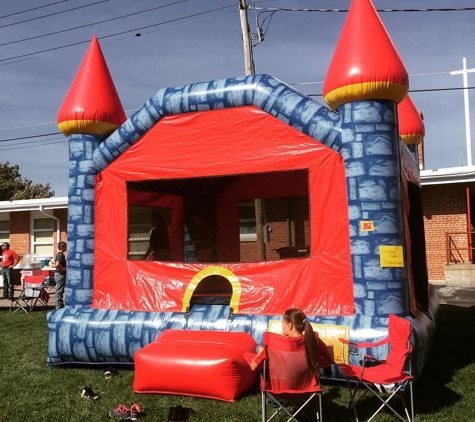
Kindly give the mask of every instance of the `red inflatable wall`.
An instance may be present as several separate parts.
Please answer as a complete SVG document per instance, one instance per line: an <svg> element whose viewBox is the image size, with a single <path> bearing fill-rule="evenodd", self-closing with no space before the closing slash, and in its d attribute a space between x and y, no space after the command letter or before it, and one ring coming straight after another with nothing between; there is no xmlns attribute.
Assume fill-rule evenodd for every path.
<svg viewBox="0 0 475 422"><path fill-rule="evenodd" d="M352 315L354 311L353 287L350 254L348 212L344 162L339 154L255 107L250 106L164 117L138 141L96 177L96 211L93 308L175 312L183 310L183 300L191 282L203 271L227 274L235 289L235 312L249 314L279 314L296 305L309 315ZM301 194L306 185L308 190L310 221L310 253L308 258L244 263L226 261L236 250L236 239L224 230L225 235L218 234L218 241L230 242L229 252L223 252L219 262L211 264L172 262L133 261L127 259L128 248L127 215L128 186L131 182L226 176L241 175L249 181L245 186L234 186L222 192L216 207L217 225L235 231L237 220L230 205L236 198L261 196L265 198L269 192L282 195ZM268 183L261 182L267 176L263 173L275 175ZM260 178L259 184L251 182L258 174ZM286 181L286 171L290 176Z"/></svg>

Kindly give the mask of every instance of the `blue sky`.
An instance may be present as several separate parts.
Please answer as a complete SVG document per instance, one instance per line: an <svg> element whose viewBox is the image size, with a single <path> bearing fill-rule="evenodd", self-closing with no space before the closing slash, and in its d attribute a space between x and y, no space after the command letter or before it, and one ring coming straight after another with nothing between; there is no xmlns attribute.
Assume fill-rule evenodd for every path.
<svg viewBox="0 0 475 422"><path fill-rule="evenodd" d="M191 83L244 75L245 71L239 14L236 0L4 0L0 14L0 161L19 165L21 174L37 183L50 183L57 196L67 196L68 162L67 139L60 134L34 138L29 137L57 132L56 116L85 54L92 36L96 33L123 105L128 116L159 89ZM410 95L417 108L423 112L426 130L425 147L426 169L454 167L467 163L463 91L446 88L462 88L462 76L451 76L450 71L462 69L462 59L466 56L468 68L475 68L475 10L459 11L385 12L380 15L410 75ZM293 86L304 94L316 94L315 100L321 102L322 85L346 16L345 12L271 11L282 8L305 9L348 9L350 0L248 0L251 32L257 33L257 22L265 31L265 39L253 48L256 73L267 73ZM475 7L473 0L373 0L377 9L439 9ZM469 93L471 115L475 116L475 89ZM468 75L469 86L475 86L475 73Z"/></svg>

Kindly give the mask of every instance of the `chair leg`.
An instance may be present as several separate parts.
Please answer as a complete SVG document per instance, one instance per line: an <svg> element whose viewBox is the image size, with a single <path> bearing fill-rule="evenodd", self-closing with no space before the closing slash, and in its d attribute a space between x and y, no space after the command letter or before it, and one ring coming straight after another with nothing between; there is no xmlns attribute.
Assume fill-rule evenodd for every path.
<svg viewBox="0 0 475 422"><path fill-rule="evenodd" d="M410 380L409 383L410 402L411 412L411 417L410 421L413 422L414 422L414 408L413 389L413 380Z"/></svg>
<svg viewBox="0 0 475 422"><path fill-rule="evenodd" d="M266 393L264 392L262 392L261 397L261 406L262 422L267 422L266 409Z"/></svg>
<svg viewBox="0 0 475 422"><path fill-rule="evenodd" d="M382 397L373 391L369 385L363 382L363 385L379 399L382 403L380 407L376 411L367 422L369 422L374 419L379 412L385 407L391 410L393 414L403 422L407 421L391 406L390 402L393 397L400 392L403 387L403 384L399 385L389 396L385 401ZM412 422L409 416L405 402L403 396L401 396L403 403L406 415L408 418L408 422Z"/></svg>
<svg viewBox="0 0 475 422"><path fill-rule="evenodd" d="M19 295L17 298L11 299L10 309L10 313L14 314L15 313L20 309L21 309L26 313L28 313L28 310L25 308L26 304L22 304L21 302L23 301L23 296ZM16 306L16 308L13 308L14 303Z"/></svg>
<svg viewBox="0 0 475 422"><path fill-rule="evenodd" d="M412 380L408 382L409 386L409 389L410 413L406 403L404 396L404 389L401 390L401 392L400 397L404 407L405 412L407 419L407 421L412 422L414 422L414 413L413 392L413 387Z"/></svg>
<svg viewBox="0 0 475 422"><path fill-rule="evenodd" d="M40 303L40 306L48 308L48 303L41 297L38 298L38 299Z"/></svg>
<svg viewBox="0 0 475 422"><path fill-rule="evenodd" d="M357 381L355 386L353 388L349 379L347 379L347 385L350 396L350 401L347 408L349 409L355 406L358 401L359 401L361 397L356 400L356 396L360 386L361 382L360 380Z"/></svg>
<svg viewBox="0 0 475 422"><path fill-rule="evenodd" d="M353 405L353 409L355 417L355 421L358 422L359 422L358 414L357 413L356 407L357 406Z"/></svg>
<svg viewBox="0 0 475 422"><path fill-rule="evenodd" d="M314 393L307 397L304 402L295 403L291 400L281 400L274 398L272 394L262 392L262 422L271 422L282 410L289 417L286 422L299 422L297 417L300 413L305 414L304 409L312 400L316 399L315 406L316 422L323 422L322 413L322 393ZM275 403L276 409L272 415L267 419L267 405L270 403ZM290 405L294 406L298 409L292 414L286 407ZM314 397L318 395L318 399Z"/></svg>
<svg viewBox="0 0 475 422"><path fill-rule="evenodd" d="M263 392L262 393L262 421L265 422L269 422L273 420L279 413L282 408L285 412L287 410L281 406L281 404L274 400L273 396L270 394ZM267 420L267 404L268 402L272 402L276 404L277 408Z"/></svg>
<svg viewBox="0 0 475 422"><path fill-rule="evenodd" d="M348 389L350 396L350 401L348 405L348 410L352 408L354 412L356 422L359 422L358 414L357 413L356 404L365 396L367 392L366 390L363 390L357 400L356 398L357 394L360 389L360 385L362 384L361 380L357 379L355 387L351 387L351 383L349 379L347 377L347 383Z"/></svg>
<svg viewBox="0 0 475 422"><path fill-rule="evenodd" d="M291 415L287 409L280 403L274 400L273 396L270 394L266 396L266 399L270 401L268 402L273 402L277 406L270 417L266 420L266 422L270 422L271 421L282 411L283 411L288 414L287 415L291 416ZM292 418L288 420L288 422L293 419Z"/></svg>
<svg viewBox="0 0 475 422"><path fill-rule="evenodd" d="M296 419L296 415L297 415L301 412L310 401L314 399L315 394L312 394L309 398L308 397L302 405L301 404L298 410L294 413L293 414L289 412L286 408L282 406L281 409L285 412L290 416L290 417L291 418L286 421L289 422L292 420L299 422L298 421L298 419Z"/></svg>
<svg viewBox="0 0 475 422"><path fill-rule="evenodd" d="M291 421L292 419L294 420L291 413L285 408L285 404L286 402L285 400L281 401L276 399L270 394L267 396L269 401L268 403L273 402L276 406L276 407L272 415L268 418L267 422L269 422L273 420L281 411L284 411L287 415L291 416L291 418L287 422Z"/></svg>
<svg viewBox="0 0 475 422"><path fill-rule="evenodd" d="M318 410L317 421L319 422L323 422L323 415L322 408L323 410L322 403L322 395L321 393L317 395L318 397L318 405L319 409Z"/></svg>
<svg viewBox="0 0 475 422"><path fill-rule="evenodd" d="M34 308L35 307L37 302L37 298L35 299L31 299L30 302L29 312L31 313Z"/></svg>

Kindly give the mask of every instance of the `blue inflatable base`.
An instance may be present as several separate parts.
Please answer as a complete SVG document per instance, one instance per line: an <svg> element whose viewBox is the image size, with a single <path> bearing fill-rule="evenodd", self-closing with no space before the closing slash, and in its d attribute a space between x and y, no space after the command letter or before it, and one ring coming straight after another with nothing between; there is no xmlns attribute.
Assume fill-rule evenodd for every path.
<svg viewBox="0 0 475 422"><path fill-rule="evenodd" d="M281 315L268 316L258 315L230 315L228 305L195 305L189 314L179 313L156 313L104 310L94 309L82 306L68 307L48 313L47 318L49 333L47 365L77 364L85 365L108 364L133 364L134 356L137 351L155 340L160 333L166 329L189 330L243 331L251 334L259 345L262 340L262 334L268 330L268 324L271 319L281 319ZM415 318L408 318L412 323L414 348L413 369L416 378L421 372L435 336L435 321L439 306L435 288L430 290L430 308L427 313L419 312ZM308 317L309 321L321 324L341 325L349 327L349 340L354 341L375 341L387 335L387 318L356 315L351 317ZM371 351L362 349L362 353L370 353L380 359L384 359L389 351L383 347L378 347ZM349 364L357 364L361 357L349 355ZM343 378L336 364L332 371L337 378Z"/></svg>

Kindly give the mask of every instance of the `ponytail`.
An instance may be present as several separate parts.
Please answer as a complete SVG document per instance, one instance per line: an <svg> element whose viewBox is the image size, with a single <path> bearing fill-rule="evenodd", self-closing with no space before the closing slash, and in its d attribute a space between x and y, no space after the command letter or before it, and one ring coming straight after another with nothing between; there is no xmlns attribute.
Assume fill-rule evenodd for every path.
<svg viewBox="0 0 475 422"><path fill-rule="evenodd" d="M297 331L304 334L304 341L307 363L310 374L318 378L319 374L318 355L318 345L312 325L308 322L304 313L299 308L290 308L284 314L284 319L288 322L292 322Z"/></svg>
<svg viewBox="0 0 475 422"><path fill-rule="evenodd" d="M318 378L319 374L318 353L318 345L312 325L304 318L304 341L306 353L308 368L311 374L317 378Z"/></svg>

